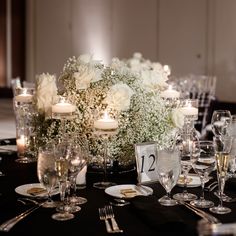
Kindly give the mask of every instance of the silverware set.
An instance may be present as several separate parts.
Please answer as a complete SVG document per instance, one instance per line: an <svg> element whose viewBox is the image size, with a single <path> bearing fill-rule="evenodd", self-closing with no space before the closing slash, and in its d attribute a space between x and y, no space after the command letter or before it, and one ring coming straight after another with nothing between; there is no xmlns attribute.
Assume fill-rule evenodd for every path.
<svg viewBox="0 0 236 236"><path fill-rule="evenodd" d="M29 215L41 207L44 203L45 202L42 202L40 203L34 200L26 198L21 198L23 199L19 199L20 202L24 204L28 204L25 202L30 201L34 204L34 206L25 211L18 215L4 222L0 225L0 231L7 232L11 230L15 225Z"/></svg>
<svg viewBox="0 0 236 236"><path fill-rule="evenodd" d="M98 209L99 213L99 219L105 222L106 230L109 233L122 233L123 231L124 230L120 229L116 221L112 206L110 205L106 205L105 207L101 208Z"/></svg>
<svg viewBox="0 0 236 236"><path fill-rule="evenodd" d="M207 222L211 224L220 224L221 222L217 218L210 214L200 209L193 206L189 203L184 201L179 201L177 202L181 205L183 205L196 214L203 218Z"/></svg>

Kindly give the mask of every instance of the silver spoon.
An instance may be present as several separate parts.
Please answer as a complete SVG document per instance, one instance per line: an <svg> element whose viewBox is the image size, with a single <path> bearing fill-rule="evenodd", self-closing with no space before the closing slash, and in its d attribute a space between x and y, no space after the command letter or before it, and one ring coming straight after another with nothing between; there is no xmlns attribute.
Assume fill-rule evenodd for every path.
<svg viewBox="0 0 236 236"><path fill-rule="evenodd" d="M123 199L115 198L114 197L114 201L110 201L110 204L114 206L124 206L130 204L130 202Z"/></svg>

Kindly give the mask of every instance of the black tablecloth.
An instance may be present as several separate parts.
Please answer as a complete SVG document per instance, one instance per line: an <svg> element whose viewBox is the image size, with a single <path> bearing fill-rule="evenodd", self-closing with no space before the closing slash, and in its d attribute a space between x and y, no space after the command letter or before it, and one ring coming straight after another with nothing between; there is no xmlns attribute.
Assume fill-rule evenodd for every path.
<svg viewBox="0 0 236 236"><path fill-rule="evenodd" d="M138 196L132 199L131 204L123 207L114 207L114 211L119 225L124 231L123 235L183 235L197 235L196 227L199 217L183 206L166 207L162 206L158 203L158 198L164 195L165 192L162 186L157 183L148 184L154 191L153 195L146 197ZM107 235L104 222L99 220L98 212L98 208L102 207L110 201L111 197L106 194L103 190L97 189L92 186L94 182L101 180L102 175L93 172L87 174L87 187L77 192L88 199L87 203L81 206L82 210L77 213L75 218L69 221L59 222L51 219L51 215L55 212L55 209L40 208L20 222L7 233L0 231L0 235L48 235L50 231L55 235ZM1 153L3 160L0 165L1 169L6 175L5 177L0 177L0 223L20 213L29 207L21 204L16 199L20 197L15 191L15 187L25 184L38 182L36 170L36 163L22 164L15 162L16 154L5 154ZM131 183L136 183L136 172L133 171L121 174L108 175L110 179L118 184ZM232 222L236 221L236 203L223 203L232 209L232 213L225 215L216 215L223 222ZM227 193L236 195L236 183L226 186ZM211 193L206 193L206 198L211 198L218 205L218 199ZM189 192L200 194L200 187L195 188L189 188ZM172 193L180 192L184 189L175 186ZM58 195L53 199L59 199Z"/></svg>

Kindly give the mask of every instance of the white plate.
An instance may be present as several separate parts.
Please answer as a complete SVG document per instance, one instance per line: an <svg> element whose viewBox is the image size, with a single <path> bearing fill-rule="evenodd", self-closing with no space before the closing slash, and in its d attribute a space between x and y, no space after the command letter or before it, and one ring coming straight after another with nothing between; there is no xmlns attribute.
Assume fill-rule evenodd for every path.
<svg viewBox="0 0 236 236"><path fill-rule="evenodd" d="M38 194L37 196L34 196L28 193L27 192L28 189L35 187L39 187L44 188L40 183L30 183L32 184L27 184L19 186L15 188L15 192L21 195L29 197L38 198L47 198L47 193ZM58 194L58 189L57 189L52 192L52 196Z"/></svg>
<svg viewBox="0 0 236 236"><path fill-rule="evenodd" d="M131 184L125 184L123 185L117 185L106 188L105 191L107 194L113 197L120 198L129 198L127 197L126 197L122 194L119 192L123 189L131 189L136 191L137 192L137 196L140 195L146 196L154 194L153 193L153 189L147 186L142 185L140 186L135 185Z"/></svg>
<svg viewBox="0 0 236 236"><path fill-rule="evenodd" d="M0 152L16 152L17 150L17 146L15 145L1 145L0 148Z"/></svg>
<svg viewBox="0 0 236 236"><path fill-rule="evenodd" d="M200 177L198 175L194 174L189 174L187 178L189 179L187 185L187 187L197 187L201 186L201 184ZM182 181L178 180L177 185L181 187L184 187L183 179L183 175L180 175L181 179L181 180ZM205 183L209 181L209 179L205 181Z"/></svg>

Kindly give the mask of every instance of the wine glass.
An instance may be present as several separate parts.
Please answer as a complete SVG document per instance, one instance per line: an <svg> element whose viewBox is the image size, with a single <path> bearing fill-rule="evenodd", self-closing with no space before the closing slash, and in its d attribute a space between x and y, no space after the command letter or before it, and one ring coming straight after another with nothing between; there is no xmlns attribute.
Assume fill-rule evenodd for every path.
<svg viewBox="0 0 236 236"><path fill-rule="evenodd" d="M47 145L39 148L38 154L37 167L37 174L39 181L46 189L48 194L48 198L46 202L43 205L43 207L50 208L56 207L57 206L57 202L53 201L51 197L51 194L53 190L57 185L58 183L57 174L55 170L55 163L54 146L49 144Z"/></svg>
<svg viewBox="0 0 236 236"><path fill-rule="evenodd" d="M229 131L229 127L231 122L231 114L229 110L215 110L212 115L211 123L212 131L215 137L216 136L223 136L227 135Z"/></svg>
<svg viewBox="0 0 236 236"><path fill-rule="evenodd" d="M229 170L228 177L231 178L235 178L236 176L235 172L236 170L236 114L235 114L231 116L231 122L229 126L229 135L233 138L232 142L232 146L230 154Z"/></svg>
<svg viewBox="0 0 236 236"><path fill-rule="evenodd" d="M64 140L56 146L55 157L56 157L55 162L55 166L54 166L58 177L59 183L60 201L61 199L62 204L63 205L58 207L55 209L59 212L52 214L52 218L56 220L61 221L69 220L74 218L74 213L73 215L70 211L69 213L69 208L67 202L67 198L66 194L68 194L68 186L69 188L68 182L68 178L69 162L68 162L70 150L70 143Z"/></svg>
<svg viewBox="0 0 236 236"><path fill-rule="evenodd" d="M180 150L181 164L181 169L183 174L184 180L184 189L182 193L178 193L174 194L173 198L177 200L185 201L189 201L197 199L197 195L188 192L187 189L188 174L191 169L194 162L196 162L200 151L199 148L199 141L196 130L192 129L191 133L186 133L184 132L179 140L178 145Z"/></svg>
<svg viewBox="0 0 236 236"><path fill-rule="evenodd" d="M71 150L71 152L69 158L69 172L68 172L70 184L71 188L73 192L72 196L69 197L69 200L72 205L79 204L83 204L87 202L87 199L76 195L76 178L79 173L84 167L86 165L86 161L84 157L84 154L82 148L78 145L74 144Z"/></svg>
<svg viewBox="0 0 236 236"><path fill-rule="evenodd" d="M190 204L199 208L208 208L214 206L214 202L205 199L204 194L204 190L205 182L208 178L209 174L214 170L215 166L215 152L214 145L212 141L204 140L200 141L199 140L200 150L200 154L197 159L197 161L193 163L193 168L195 172L199 175L201 183L202 191L200 199L194 200L190 202Z"/></svg>
<svg viewBox="0 0 236 236"><path fill-rule="evenodd" d="M160 183L164 187L166 191L166 195L162 197L158 200L161 205L168 206L173 206L177 204L178 204L177 201L171 198L171 192L172 188L176 185L178 179L181 171L181 168L179 151L176 146L175 148L168 148L160 150L158 150L157 167L158 178Z"/></svg>
<svg viewBox="0 0 236 236"><path fill-rule="evenodd" d="M219 190L218 188L219 194L220 202L218 206L210 208L209 210L214 213L219 214L226 214L231 212L231 209L223 206L223 198L225 183L227 175L228 168L229 162L230 157L229 156L232 144L232 137L230 136L226 136L222 137L220 136L218 137L213 137L213 140L215 148L216 165L217 169L217 176L218 184Z"/></svg>

